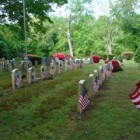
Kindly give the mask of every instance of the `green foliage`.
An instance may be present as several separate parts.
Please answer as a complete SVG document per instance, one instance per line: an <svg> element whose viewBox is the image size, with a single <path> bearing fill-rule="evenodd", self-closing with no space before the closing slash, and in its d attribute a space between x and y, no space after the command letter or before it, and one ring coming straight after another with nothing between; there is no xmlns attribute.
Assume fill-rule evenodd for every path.
<svg viewBox="0 0 140 140"><path fill-rule="evenodd" d="M124 52L123 54L123 58L129 60L131 60L133 58L134 54L133 52Z"/></svg>
<svg viewBox="0 0 140 140"><path fill-rule="evenodd" d="M134 60L138 63L140 63L140 46L139 46L136 51L134 58Z"/></svg>
<svg viewBox="0 0 140 140"><path fill-rule="evenodd" d="M26 10L25 15L26 13L27 30L29 29L28 26L30 22L31 22L33 26L39 29L42 25L42 21L43 21L47 20L51 22L51 20L48 15L48 12L52 10L50 4L52 2L59 4L57 5L62 5L66 3L68 1L66 0L48 0L50 1L44 0L24 0L25 2L25 6ZM16 22L22 29L23 30L23 12L23 1L15 0L8 1L6 0L2 0L1 2L0 0L0 5L2 10L2 14L0 14L0 18L5 19L5 16L6 18L8 13L9 20L14 23ZM32 22L32 18L35 18L39 20L38 23L36 23ZM5 6L2 6L3 5Z"/></svg>

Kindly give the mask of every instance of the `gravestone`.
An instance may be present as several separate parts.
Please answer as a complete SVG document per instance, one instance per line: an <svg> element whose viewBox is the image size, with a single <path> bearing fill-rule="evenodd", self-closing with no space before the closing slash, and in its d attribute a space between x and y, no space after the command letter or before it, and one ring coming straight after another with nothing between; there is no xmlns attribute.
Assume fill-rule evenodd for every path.
<svg viewBox="0 0 140 140"><path fill-rule="evenodd" d="M22 85L21 73L18 69L14 69L13 71L12 69L12 87L13 89L17 89L21 87Z"/></svg>
<svg viewBox="0 0 140 140"><path fill-rule="evenodd" d="M78 67L82 68L83 66L83 60L81 60L79 61L80 65L79 63L80 66Z"/></svg>
<svg viewBox="0 0 140 140"><path fill-rule="evenodd" d="M88 97L88 93L86 87L86 81L85 80L81 80L79 81L78 90L78 112L81 114L83 110L87 107L90 101L89 101Z"/></svg>
<svg viewBox="0 0 140 140"><path fill-rule="evenodd" d="M94 82L93 88L94 86L94 93L98 92L100 85L99 79L99 75L97 70L94 70L94 80L93 84Z"/></svg>
<svg viewBox="0 0 140 140"><path fill-rule="evenodd" d="M54 77L56 74L56 65L54 61L53 59L50 65L50 74Z"/></svg>
<svg viewBox="0 0 140 140"><path fill-rule="evenodd" d="M74 64L72 64L73 68L77 69L77 65L75 59L72 63Z"/></svg>
<svg viewBox="0 0 140 140"><path fill-rule="evenodd" d="M32 67L28 69L27 72L27 80L29 84L34 83L35 83L36 79L36 71L34 67Z"/></svg>
<svg viewBox="0 0 140 140"><path fill-rule="evenodd" d="M67 60L67 69L68 71L71 70L71 65L70 60Z"/></svg>
<svg viewBox="0 0 140 140"><path fill-rule="evenodd" d="M38 64L38 61L36 59L35 61L35 65L37 68Z"/></svg>
<svg viewBox="0 0 140 140"><path fill-rule="evenodd" d="M0 72L4 71L3 70L3 66L1 62L0 64Z"/></svg>
<svg viewBox="0 0 140 140"><path fill-rule="evenodd" d="M42 59L42 65L50 66L51 62L51 59L49 57L45 57L43 58Z"/></svg>
<svg viewBox="0 0 140 140"><path fill-rule="evenodd" d="M90 58L89 63L92 64L94 63L93 58Z"/></svg>
<svg viewBox="0 0 140 140"><path fill-rule="evenodd" d="M95 95L94 90L94 74L89 74L88 88L89 90L89 97L94 97L94 93Z"/></svg>
<svg viewBox="0 0 140 140"><path fill-rule="evenodd" d="M99 82L101 86L102 84L102 79L103 81L102 76L102 67L100 66L98 70L99 78Z"/></svg>
<svg viewBox="0 0 140 140"><path fill-rule="evenodd" d="M104 82L105 78L105 66L102 66L101 72L102 74L102 82Z"/></svg>
<svg viewBox="0 0 140 140"><path fill-rule="evenodd" d="M76 60L76 67L79 68L80 66L80 61L78 60Z"/></svg>
<svg viewBox="0 0 140 140"><path fill-rule="evenodd" d="M41 78L44 79L47 77L46 68L45 66L41 66Z"/></svg>
<svg viewBox="0 0 140 140"><path fill-rule="evenodd" d="M28 63L28 68L32 67L33 66L32 61L29 60Z"/></svg>
<svg viewBox="0 0 140 140"><path fill-rule="evenodd" d="M63 72L63 66L62 61L59 61L58 66L58 70L59 74Z"/></svg>
<svg viewBox="0 0 140 140"><path fill-rule="evenodd" d="M11 63L7 63L6 66L6 70L9 72L13 71L12 70L12 64Z"/></svg>
<svg viewBox="0 0 140 140"><path fill-rule="evenodd" d="M41 69L41 79L45 79L47 77L46 66L41 66L40 71Z"/></svg>
<svg viewBox="0 0 140 140"><path fill-rule="evenodd" d="M59 59L60 58L56 57L55 56L54 61L57 65L59 63Z"/></svg>

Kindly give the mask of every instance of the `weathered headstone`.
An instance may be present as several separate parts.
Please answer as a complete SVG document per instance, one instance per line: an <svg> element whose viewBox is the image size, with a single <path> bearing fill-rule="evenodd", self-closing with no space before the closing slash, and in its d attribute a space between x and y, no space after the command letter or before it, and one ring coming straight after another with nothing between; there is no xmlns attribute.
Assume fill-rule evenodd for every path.
<svg viewBox="0 0 140 140"><path fill-rule="evenodd" d="M88 85L89 93L89 97L94 97L94 93L95 95L94 90L94 74L89 74L89 80Z"/></svg>
<svg viewBox="0 0 140 140"><path fill-rule="evenodd" d="M81 115L82 111L83 110L86 108L90 101L88 99L88 95L86 87L86 81L85 80L81 80L79 81L78 90L78 111Z"/></svg>
<svg viewBox="0 0 140 140"><path fill-rule="evenodd" d="M72 65L74 69L77 69L76 61L75 60L71 63L74 63Z"/></svg>
<svg viewBox="0 0 140 140"><path fill-rule="evenodd" d="M38 64L38 61L36 59L35 61L35 65L37 68Z"/></svg>
<svg viewBox="0 0 140 140"><path fill-rule="evenodd" d="M4 71L3 70L3 67L1 62L0 64L0 72Z"/></svg>
<svg viewBox="0 0 140 140"><path fill-rule="evenodd" d="M47 77L46 68L45 66L41 66L41 78L44 79Z"/></svg>
<svg viewBox="0 0 140 140"><path fill-rule="evenodd" d="M42 58L42 65L44 65L49 66L51 63L51 59L49 57L46 57Z"/></svg>
<svg viewBox="0 0 140 140"><path fill-rule="evenodd" d="M94 63L93 58L90 58L89 63L92 64Z"/></svg>
<svg viewBox="0 0 140 140"><path fill-rule="evenodd" d="M34 83L36 80L36 71L34 67L32 67L28 69L27 72L27 80L29 84Z"/></svg>
<svg viewBox="0 0 140 140"><path fill-rule="evenodd" d="M98 71L96 70L94 70L94 74L95 78L94 76L94 81L93 84L94 82L93 88L94 86L94 93L98 92L100 85Z"/></svg>
<svg viewBox="0 0 140 140"><path fill-rule="evenodd" d="M62 61L59 61L58 66L58 70L59 74L63 72L63 66Z"/></svg>
<svg viewBox="0 0 140 140"><path fill-rule="evenodd" d="M50 65L50 74L54 77L56 74L56 65L54 61L53 59Z"/></svg>
<svg viewBox="0 0 140 140"><path fill-rule="evenodd" d="M102 82L106 81L105 80L105 66L102 66L101 72L102 76Z"/></svg>
<svg viewBox="0 0 140 140"><path fill-rule="evenodd" d="M13 71L12 70L12 64L11 63L7 63L6 66L6 70L9 72Z"/></svg>
<svg viewBox="0 0 140 140"><path fill-rule="evenodd" d="M32 66L32 61L28 61L28 68L32 67L33 65Z"/></svg>
<svg viewBox="0 0 140 140"><path fill-rule="evenodd" d="M102 84L102 67L100 66L98 70L99 78L99 82L101 86Z"/></svg>
<svg viewBox="0 0 140 140"><path fill-rule="evenodd" d="M80 63L79 60L76 60L76 67L79 68L80 67Z"/></svg>
<svg viewBox="0 0 140 140"><path fill-rule="evenodd" d="M79 61L80 65L79 63L81 69L83 66L83 60L81 60Z"/></svg>
<svg viewBox="0 0 140 140"><path fill-rule="evenodd" d="M15 89L20 88L22 85L21 73L18 69L14 69L13 71L12 69L12 88Z"/></svg>

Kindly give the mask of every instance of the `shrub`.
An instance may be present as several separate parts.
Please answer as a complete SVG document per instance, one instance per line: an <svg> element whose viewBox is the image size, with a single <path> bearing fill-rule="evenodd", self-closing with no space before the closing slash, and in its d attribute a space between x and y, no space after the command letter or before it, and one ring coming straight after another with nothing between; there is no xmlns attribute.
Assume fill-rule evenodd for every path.
<svg viewBox="0 0 140 140"><path fill-rule="evenodd" d="M134 59L137 63L140 63L140 46L139 46L136 51Z"/></svg>
<svg viewBox="0 0 140 140"><path fill-rule="evenodd" d="M109 54L108 57L109 60L112 60L114 56L114 54Z"/></svg>
<svg viewBox="0 0 140 140"><path fill-rule="evenodd" d="M105 60L105 63L112 62L113 70L113 72L116 72L120 70L121 68L119 62L116 60Z"/></svg>
<svg viewBox="0 0 140 140"><path fill-rule="evenodd" d="M38 63L38 64L42 64L41 63L42 58L32 54L29 54L27 55L29 59L32 63L34 65L35 65L35 61L39 62Z"/></svg>
<svg viewBox="0 0 140 140"><path fill-rule="evenodd" d="M96 55L94 55L92 56L94 63L99 63L100 59L100 56Z"/></svg>
<svg viewBox="0 0 140 140"><path fill-rule="evenodd" d="M131 60L134 54L133 52L124 52L123 54L123 58L127 60Z"/></svg>
<svg viewBox="0 0 140 140"><path fill-rule="evenodd" d="M106 60L107 60L107 54L101 54L100 57L101 55L101 59Z"/></svg>

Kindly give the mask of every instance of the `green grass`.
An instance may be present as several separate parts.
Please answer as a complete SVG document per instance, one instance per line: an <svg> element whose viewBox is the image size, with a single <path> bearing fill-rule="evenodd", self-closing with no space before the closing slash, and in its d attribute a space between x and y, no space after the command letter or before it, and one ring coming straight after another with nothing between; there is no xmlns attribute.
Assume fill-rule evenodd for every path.
<svg viewBox="0 0 140 140"><path fill-rule="evenodd" d="M113 74L112 79L105 83L103 85L99 91L96 95L94 99L90 99L90 103L86 110L80 115L77 111L78 89L78 84L79 80L83 79L87 80L89 74L99 67L104 63L90 65L86 65L81 69L69 71L59 75L52 80L43 80L29 86L24 79L24 87L20 89L13 91L11 87L11 74L6 72L0 74L0 139L3 140L71 140L138 140L140 137L140 124L139 122L140 118L139 111L131 102L127 96L133 91L135 87L135 83L140 80L140 71L137 64L132 61L124 61L123 71L118 72Z"/></svg>

